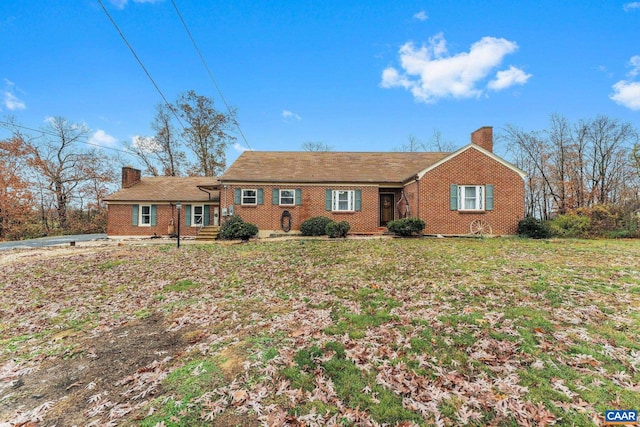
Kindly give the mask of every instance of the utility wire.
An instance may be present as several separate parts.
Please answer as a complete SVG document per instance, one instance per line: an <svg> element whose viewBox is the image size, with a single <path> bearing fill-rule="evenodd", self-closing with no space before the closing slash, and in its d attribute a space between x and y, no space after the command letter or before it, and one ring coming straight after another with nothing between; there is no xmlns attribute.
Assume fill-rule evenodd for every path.
<svg viewBox="0 0 640 427"><path fill-rule="evenodd" d="M219 95L226 107L228 112L231 113L231 109L221 91L208 65L197 44L179 10L174 0L170 0L191 41L203 64L208 74L210 79L215 87ZM235 124L243 140L247 146L250 150L252 149L239 124L237 120L238 119L234 119Z"/></svg>
<svg viewBox="0 0 640 427"><path fill-rule="evenodd" d="M102 0L98 0L104 12L123 40L155 88L160 95L168 109L171 111L184 131L187 132L182 122L172 106L168 101L159 87L156 83L143 63L120 29L117 24L108 11L104 5Z"/></svg>
<svg viewBox="0 0 640 427"><path fill-rule="evenodd" d="M37 129L5 121L0 120L0 125L8 129L12 127L23 129L40 133L44 135L48 135L58 137L58 134L41 129ZM88 141L77 140L77 142L88 145L100 148L137 156L138 155L134 152L129 151L101 145L93 143Z"/></svg>

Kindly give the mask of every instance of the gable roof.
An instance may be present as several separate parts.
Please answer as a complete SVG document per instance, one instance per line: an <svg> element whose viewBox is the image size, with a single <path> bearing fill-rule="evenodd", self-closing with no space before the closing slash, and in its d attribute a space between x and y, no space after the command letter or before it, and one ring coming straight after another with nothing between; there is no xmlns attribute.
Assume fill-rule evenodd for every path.
<svg viewBox="0 0 640 427"><path fill-rule="evenodd" d="M512 170L519 175L524 179L527 173L517 167L491 152L485 149L478 145L471 143L461 148L454 152L449 154L443 158L421 170L417 174L420 180L426 173L444 163L466 151L469 149L475 149Z"/></svg>
<svg viewBox="0 0 640 427"><path fill-rule="evenodd" d="M215 177L146 177L141 179L138 183L128 188L124 188L112 194L103 200L110 202L124 201L131 202L170 202L209 201L218 200L219 196L216 190L215 198L213 192L210 199L208 193L198 188L212 189L220 184Z"/></svg>
<svg viewBox="0 0 640 427"><path fill-rule="evenodd" d="M220 181L257 182L325 183L349 182L354 183L395 183L400 184L412 177L419 171L447 157L450 153L430 152L283 152L245 151L240 156L219 179Z"/></svg>

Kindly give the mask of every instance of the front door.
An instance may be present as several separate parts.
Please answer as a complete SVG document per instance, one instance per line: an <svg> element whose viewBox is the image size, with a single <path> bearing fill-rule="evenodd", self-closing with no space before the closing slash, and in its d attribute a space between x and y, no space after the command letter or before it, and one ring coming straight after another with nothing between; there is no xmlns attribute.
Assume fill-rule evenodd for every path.
<svg viewBox="0 0 640 427"><path fill-rule="evenodd" d="M379 206L380 214L379 212L380 222L380 226L385 227L388 223L394 219L394 194L379 194Z"/></svg>

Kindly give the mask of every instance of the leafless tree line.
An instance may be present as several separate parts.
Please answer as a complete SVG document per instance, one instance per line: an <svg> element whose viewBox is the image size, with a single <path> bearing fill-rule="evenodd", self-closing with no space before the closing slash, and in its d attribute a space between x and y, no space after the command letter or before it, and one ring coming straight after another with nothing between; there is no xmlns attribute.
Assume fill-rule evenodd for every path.
<svg viewBox="0 0 640 427"><path fill-rule="evenodd" d="M511 125L507 126L502 137L507 143L512 162L527 173L525 186L526 204L526 215L548 220L557 214L563 214L578 208L589 207L599 204L609 204L632 209L640 208L640 155L638 130L630 124L604 116L579 121L573 124L561 115L551 115L549 129L526 131Z"/></svg>

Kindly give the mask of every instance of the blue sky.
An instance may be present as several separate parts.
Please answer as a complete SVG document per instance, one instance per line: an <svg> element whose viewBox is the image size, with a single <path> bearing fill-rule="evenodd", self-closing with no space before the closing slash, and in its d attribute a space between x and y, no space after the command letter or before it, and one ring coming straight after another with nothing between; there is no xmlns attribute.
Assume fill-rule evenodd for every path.
<svg viewBox="0 0 640 427"><path fill-rule="evenodd" d="M229 165L243 149L268 150L299 150L304 142L321 141L339 151L390 151L406 143L410 134L427 143L435 131L456 148L469 142L469 133L482 126L493 126L496 134L508 124L528 130L547 128L550 115L557 112L573 122L602 114L640 126L640 2L616 1L356 1L196 1L174 0L228 103L238 109L238 120L250 147L239 136L238 145L227 150ZM23 126L40 128L48 117L61 116L92 128L91 142L115 148L137 136L151 135L150 123L161 97L134 58L96 0L3 0L0 4L0 117L13 116ZM187 35L170 0L103 0L104 4L168 100L174 101L180 93L190 89L213 98L218 109L226 109ZM496 151L505 150L498 141Z"/></svg>

